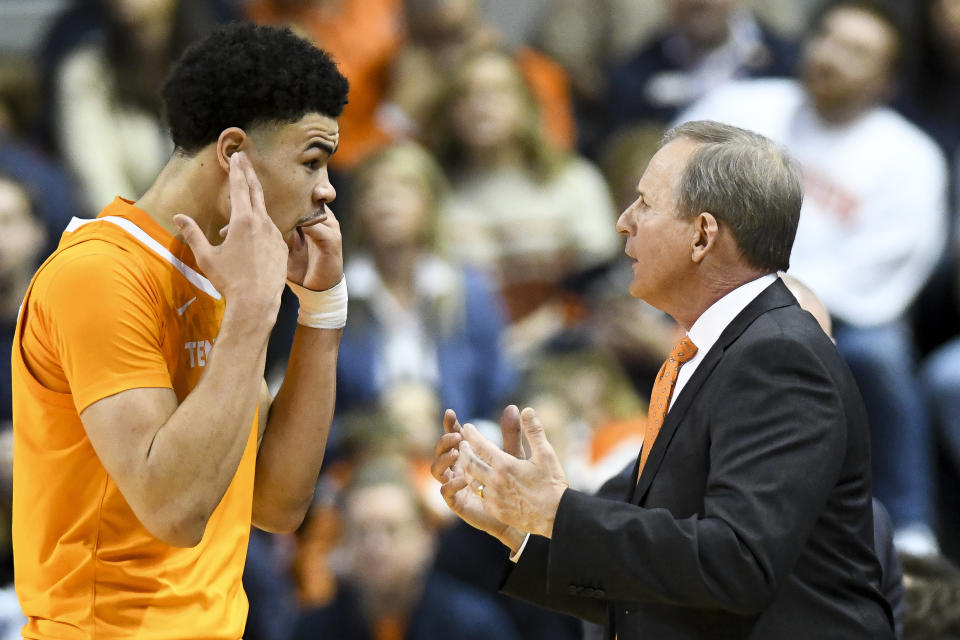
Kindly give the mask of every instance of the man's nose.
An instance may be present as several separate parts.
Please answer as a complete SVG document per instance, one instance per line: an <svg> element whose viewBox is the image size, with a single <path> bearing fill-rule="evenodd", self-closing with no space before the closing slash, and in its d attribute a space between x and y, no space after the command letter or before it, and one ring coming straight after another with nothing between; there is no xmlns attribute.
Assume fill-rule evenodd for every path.
<svg viewBox="0 0 960 640"><path fill-rule="evenodd" d="M322 179L315 185L313 195L315 201L319 202L330 203L334 201L337 194L335 189L329 180L328 174L324 173Z"/></svg>

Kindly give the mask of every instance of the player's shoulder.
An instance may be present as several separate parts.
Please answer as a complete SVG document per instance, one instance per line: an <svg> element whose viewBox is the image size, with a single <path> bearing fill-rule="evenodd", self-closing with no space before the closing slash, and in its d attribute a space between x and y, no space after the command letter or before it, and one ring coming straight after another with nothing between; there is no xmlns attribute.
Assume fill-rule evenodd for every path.
<svg viewBox="0 0 960 640"><path fill-rule="evenodd" d="M142 287L151 280L141 257L128 247L106 238L92 237L60 248L42 265L36 277L33 288L34 294L42 297L53 296L64 296L79 301L101 299L106 296L118 285L130 285Z"/></svg>
<svg viewBox="0 0 960 640"><path fill-rule="evenodd" d="M144 271L148 268L146 258L150 251L149 244L156 242L132 221L113 215L109 216L92 219L73 219L66 229L57 250L45 266L55 273L63 269L94 269L98 267L114 272L128 272ZM110 214L109 206L104 212Z"/></svg>
<svg viewBox="0 0 960 640"><path fill-rule="evenodd" d="M43 271L53 274L66 270L80 270L84 271L97 270L127 270L140 264L141 259L131 248L110 238L100 237L90 237L77 242L71 243L58 249L44 265Z"/></svg>

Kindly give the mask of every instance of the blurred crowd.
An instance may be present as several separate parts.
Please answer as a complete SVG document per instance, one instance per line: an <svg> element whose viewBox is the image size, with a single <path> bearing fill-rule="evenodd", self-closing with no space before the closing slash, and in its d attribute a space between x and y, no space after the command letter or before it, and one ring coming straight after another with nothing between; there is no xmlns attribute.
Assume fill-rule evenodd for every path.
<svg viewBox="0 0 960 640"><path fill-rule="evenodd" d="M614 225L667 126L682 120L708 118L753 129L785 145L804 167L806 195L790 271L817 293L829 312L835 340L858 381L871 420L875 495L888 510L904 573L903 638L960 638L960 508L960 313L957 209L960 204L960 0L842 0L824 5L813 0L70 0L48 19L33 49L0 55L0 352L9 353L22 292L72 217L93 217L117 195L137 199L172 153L160 106L160 88L169 65L189 43L222 21L241 20L286 25L331 53L352 85L330 177L339 194L333 208L343 225L350 308L339 357L337 415L313 507L296 536L253 533L244 581L250 600L247 640L499 638L524 640L593 638L597 630L496 594L506 549L451 517L428 470L445 407L497 439L499 414L506 403L535 406L575 488L593 491L637 459L653 378L680 331L667 316L626 294L629 270ZM18 635L5 511L0 517L0 632ZM8 359L0 367L0 497L9 508L10 371ZM296 322L295 299L285 305L269 345L267 379L275 390Z"/></svg>

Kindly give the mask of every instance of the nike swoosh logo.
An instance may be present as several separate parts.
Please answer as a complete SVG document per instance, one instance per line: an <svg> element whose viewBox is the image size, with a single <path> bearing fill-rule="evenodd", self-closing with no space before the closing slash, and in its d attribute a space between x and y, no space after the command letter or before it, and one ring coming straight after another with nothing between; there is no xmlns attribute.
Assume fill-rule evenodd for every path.
<svg viewBox="0 0 960 640"><path fill-rule="evenodd" d="M177 309L177 313L180 317L185 313L186 309L196 300L196 295L183 305Z"/></svg>

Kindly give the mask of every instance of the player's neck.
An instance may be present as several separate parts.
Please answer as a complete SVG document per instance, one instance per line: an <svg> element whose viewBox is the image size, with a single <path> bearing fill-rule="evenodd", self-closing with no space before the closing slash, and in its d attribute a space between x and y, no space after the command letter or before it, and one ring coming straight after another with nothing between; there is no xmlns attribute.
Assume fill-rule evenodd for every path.
<svg viewBox="0 0 960 640"><path fill-rule="evenodd" d="M221 168L202 152L194 156L174 155L166 165L148 190L136 204L172 235L178 236L179 232L172 220L177 213L192 217L214 245L219 243L219 230L227 221L218 202L223 178Z"/></svg>

